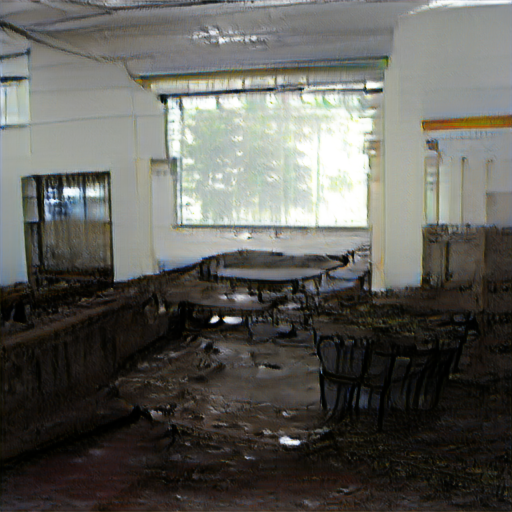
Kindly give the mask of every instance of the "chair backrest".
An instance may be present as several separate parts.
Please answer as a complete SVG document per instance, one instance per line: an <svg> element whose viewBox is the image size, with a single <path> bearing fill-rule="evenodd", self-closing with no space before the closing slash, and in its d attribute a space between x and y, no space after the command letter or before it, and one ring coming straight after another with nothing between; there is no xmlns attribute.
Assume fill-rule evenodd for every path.
<svg viewBox="0 0 512 512"><path fill-rule="evenodd" d="M370 340L364 339L348 339L341 336L321 336L317 341L317 352L323 371L334 377L342 379L354 380L361 379L366 373L372 344Z"/></svg>
<svg viewBox="0 0 512 512"><path fill-rule="evenodd" d="M386 340L372 340L366 337L359 338L349 335L336 334L319 336L315 334L315 341L323 377L331 381L366 388L382 396L381 405L389 405L401 409L428 409L436 406L443 386L450 373L450 368L458 350L458 343L454 341L442 344L437 341L428 346L422 345L421 340L416 343L403 344L405 340L392 339ZM352 399L359 400L359 393Z"/></svg>
<svg viewBox="0 0 512 512"><path fill-rule="evenodd" d="M364 383L368 386L376 388L383 386L386 380L387 379L391 378L390 371L394 371L394 364L396 359L396 355L393 347L382 349L373 344L371 353L370 353L368 369L365 375Z"/></svg>

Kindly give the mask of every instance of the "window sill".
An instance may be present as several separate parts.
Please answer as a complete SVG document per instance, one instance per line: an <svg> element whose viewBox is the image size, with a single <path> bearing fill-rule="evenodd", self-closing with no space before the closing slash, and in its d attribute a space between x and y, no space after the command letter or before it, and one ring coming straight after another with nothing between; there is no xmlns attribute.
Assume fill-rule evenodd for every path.
<svg viewBox="0 0 512 512"><path fill-rule="evenodd" d="M369 230L369 226L316 226L293 226L271 225L260 225L256 226L252 225L236 225L232 226L228 225L212 225L206 224L202 225L176 224L175 229L186 230L193 230L212 229L216 230L237 232L242 231L260 232L275 231L342 231L354 231Z"/></svg>

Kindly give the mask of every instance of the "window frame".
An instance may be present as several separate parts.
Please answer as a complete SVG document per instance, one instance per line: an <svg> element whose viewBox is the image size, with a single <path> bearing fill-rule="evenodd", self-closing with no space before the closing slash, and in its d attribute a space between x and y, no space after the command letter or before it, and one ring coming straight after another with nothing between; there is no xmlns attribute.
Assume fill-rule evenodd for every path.
<svg viewBox="0 0 512 512"><path fill-rule="evenodd" d="M257 231L262 230L351 230L369 229L368 205L367 203L366 221L365 225L340 226L318 225L263 224L253 224L229 223L219 224L189 223L183 222L183 216L181 204L183 192L182 187L182 180L183 166L182 155L173 154L171 150L171 140L169 136L169 100L177 101L180 109L180 122L183 127L183 99L194 97L217 97L227 95L258 93L267 94L272 93L276 94L290 92L302 93L307 92L333 92L352 93L381 94L383 90L382 86L369 88L365 80L360 83L338 84L311 86L294 84L287 87L249 87L219 90L184 92L172 94L161 95L161 99L165 106L165 134L167 157L173 164L175 171L173 175L174 185L175 211L176 227L184 229L228 229Z"/></svg>
<svg viewBox="0 0 512 512"><path fill-rule="evenodd" d="M29 126L30 120L30 50L25 50L27 51L10 54L0 56L0 130L11 128L17 128ZM26 73L8 72L4 73L1 67L1 63L17 59L26 59ZM9 99L8 87L13 85L15 86L13 90L16 94L16 115L8 110L8 97ZM9 120L14 114L17 118L15 122ZM26 84L26 91L21 90ZM2 103L4 106L3 110L1 107Z"/></svg>

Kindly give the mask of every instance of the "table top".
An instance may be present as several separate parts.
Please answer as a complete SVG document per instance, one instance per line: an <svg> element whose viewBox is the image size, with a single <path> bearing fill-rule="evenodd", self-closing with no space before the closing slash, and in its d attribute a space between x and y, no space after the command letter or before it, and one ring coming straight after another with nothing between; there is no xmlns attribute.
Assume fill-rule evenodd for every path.
<svg viewBox="0 0 512 512"><path fill-rule="evenodd" d="M268 311L274 308L275 304L271 302L263 303L257 301L257 299L251 300L245 300L239 301L227 299L221 296L206 298L190 297L186 302L194 306L211 310L221 310L224 312L255 312Z"/></svg>
<svg viewBox="0 0 512 512"><path fill-rule="evenodd" d="M231 267L218 270L217 275L222 278L234 279L244 281L267 283L278 283L282 284L289 283L298 280L304 281L309 279L320 278L325 272L325 270L313 268L241 268Z"/></svg>

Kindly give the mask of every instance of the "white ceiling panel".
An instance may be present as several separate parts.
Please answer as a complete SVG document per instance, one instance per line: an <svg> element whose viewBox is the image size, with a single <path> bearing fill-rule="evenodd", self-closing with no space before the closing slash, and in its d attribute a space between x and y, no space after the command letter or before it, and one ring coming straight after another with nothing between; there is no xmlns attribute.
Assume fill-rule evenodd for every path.
<svg viewBox="0 0 512 512"><path fill-rule="evenodd" d="M51 38L52 42L86 54L125 62L130 73L134 75L164 74L297 63L319 60L341 60L362 57L377 57L389 55L391 51L393 28L399 16L428 3L428 0L390 1L360 1L354 0L315 2L276 1L230 2L170 1L112 0L32 1L20 0L16 2L1 2L0 13L3 20L37 38Z"/></svg>

